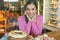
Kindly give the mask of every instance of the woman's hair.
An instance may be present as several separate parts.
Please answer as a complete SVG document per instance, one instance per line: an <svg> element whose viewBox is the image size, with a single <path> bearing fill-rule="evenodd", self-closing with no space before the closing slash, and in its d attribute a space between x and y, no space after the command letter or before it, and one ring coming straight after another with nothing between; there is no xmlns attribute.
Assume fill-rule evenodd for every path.
<svg viewBox="0 0 60 40"><path fill-rule="evenodd" d="M37 1L35 0L28 0L27 3L26 3L24 8L25 8L26 11L26 6L30 4L34 4L37 10Z"/></svg>
<svg viewBox="0 0 60 40"><path fill-rule="evenodd" d="M26 6L30 4L34 4L37 10L37 4L36 0L28 0L27 3L26 2L24 9L25 7L24 11L25 9L26 11ZM26 15L25 14L25 19L26 23L28 23L28 19Z"/></svg>
<svg viewBox="0 0 60 40"><path fill-rule="evenodd" d="M28 23L28 19L26 15L25 14L25 19L26 23Z"/></svg>

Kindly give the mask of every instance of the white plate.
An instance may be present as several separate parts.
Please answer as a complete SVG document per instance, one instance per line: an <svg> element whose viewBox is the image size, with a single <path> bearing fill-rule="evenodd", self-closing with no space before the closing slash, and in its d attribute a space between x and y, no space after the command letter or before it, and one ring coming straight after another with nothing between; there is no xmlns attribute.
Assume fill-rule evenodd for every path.
<svg viewBox="0 0 60 40"><path fill-rule="evenodd" d="M23 38L27 36L27 34L25 32L16 30L14 31L9 32L9 34L8 35L15 38ZM17 34L14 32L20 32L24 33L20 35L21 34Z"/></svg>

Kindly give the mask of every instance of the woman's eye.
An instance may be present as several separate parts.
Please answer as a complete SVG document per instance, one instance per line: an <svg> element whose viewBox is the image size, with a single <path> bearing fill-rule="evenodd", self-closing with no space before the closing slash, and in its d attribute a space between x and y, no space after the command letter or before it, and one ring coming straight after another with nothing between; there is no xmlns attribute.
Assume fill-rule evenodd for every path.
<svg viewBox="0 0 60 40"><path fill-rule="evenodd" d="M34 10L34 9L35 8L31 9Z"/></svg>
<svg viewBox="0 0 60 40"><path fill-rule="evenodd" d="M31 9L27 9L25 10L29 10Z"/></svg>

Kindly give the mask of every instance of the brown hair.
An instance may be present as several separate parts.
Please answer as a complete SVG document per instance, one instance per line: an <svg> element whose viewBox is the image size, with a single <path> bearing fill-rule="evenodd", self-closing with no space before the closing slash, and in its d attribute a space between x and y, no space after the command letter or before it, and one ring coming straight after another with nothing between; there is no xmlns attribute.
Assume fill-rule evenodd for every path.
<svg viewBox="0 0 60 40"><path fill-rule="evenodd" d="M26 6L30 4L34 4L37 10L37 1L35 0L28 0L26 4L25 5L25 9L26 11Z"/></svg>

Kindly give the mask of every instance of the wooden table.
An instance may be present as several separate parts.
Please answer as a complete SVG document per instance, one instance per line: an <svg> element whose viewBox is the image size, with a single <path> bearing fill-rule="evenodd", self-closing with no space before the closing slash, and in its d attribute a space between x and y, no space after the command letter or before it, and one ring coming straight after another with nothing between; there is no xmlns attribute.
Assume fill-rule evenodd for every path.
<svg viewBox="0 0 60 40"><path fill-rule="evenodd" d="M60 40L60 31L52 31L54 32L49 32L47 33L49 37L53 37L57 40Z"/></svg>

